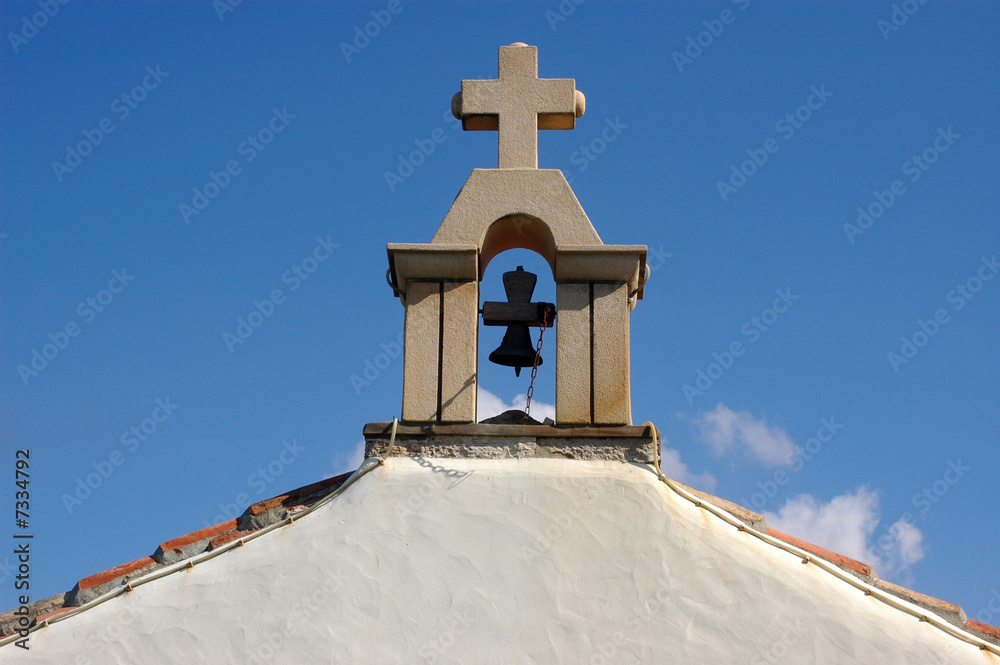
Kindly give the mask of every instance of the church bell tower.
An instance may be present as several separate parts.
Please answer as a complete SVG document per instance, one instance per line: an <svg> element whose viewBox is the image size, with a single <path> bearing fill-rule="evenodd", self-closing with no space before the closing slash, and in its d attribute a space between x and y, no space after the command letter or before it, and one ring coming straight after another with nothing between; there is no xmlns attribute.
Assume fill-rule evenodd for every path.
<svg viewBox="0 0 1000 665"><path fill-rule="evenodd" d="M629 313L642 297L647 274L645 245L604 245L560 169L538 169L537 132L543 129L572 129L585 110L585 99L572 79L538 79L538 48L519 43L499 48L499 78L494 80L464 80L452 101L452 111L466 129L498 132L498 169L474 169L429 244L388 244L389 280L405 309L404 379L401 421L404 425L476 423L477 370L480 305L479 284L491 259L507 249L520 248L535 251L547 261L556 284L556 306L542 326L556 324L556 426L630 426ZM505 310L523 318L522 311L512 305Z"/></svg>

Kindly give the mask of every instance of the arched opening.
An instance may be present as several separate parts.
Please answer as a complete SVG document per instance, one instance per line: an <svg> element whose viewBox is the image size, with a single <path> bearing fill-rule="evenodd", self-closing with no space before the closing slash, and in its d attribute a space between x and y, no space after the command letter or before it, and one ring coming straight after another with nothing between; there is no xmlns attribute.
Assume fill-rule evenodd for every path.
<svg viewBox="0 0 1000 665"><path fill-rule="evenodd" d="M514 213L500 218L493 222L486 231L480 244L479 263L479 277L482 281L487 268L493 258L506 250L519 249L529 250L539 255L547 262L553 279L555 274L555 262L556 244L551 230L547 224L539 218L522 213Z"/></svg>
<svg viewBox="0 0 1000 665"><path fill-rule="evenodd" d="M477 423L507 409L524 409L528 387L531 383L531 367L525 367L518 378L513 368L494 364L489 359L489 355L500 345L506 330L504 326L485 326L479 319ZM539 277L530 301L556 303L556 290L551 268L554 257L554 247L550 258L534 248L525 248L520 244L511 248L495 251L489 258L495 261L484 258L481 263L480 306L487 301L503 302L507 300L502 279L505 272L514 271L519 266ZM530 412L532 418L541 422L548 416L554 420L556 349L557 338L556 327L546 328L542 352L543 363L538 370ZM532 344L537 345L540 331L539 327L529 327ZM511 221L512 216L493 224L488 233L488 237L501 221ZM536 227L532 234L524 233L525 238L531 235L538 236ZM487 244L484 240L483 253L485 257ZM538 220L534 220L543 228L547 228Z"/></svg>

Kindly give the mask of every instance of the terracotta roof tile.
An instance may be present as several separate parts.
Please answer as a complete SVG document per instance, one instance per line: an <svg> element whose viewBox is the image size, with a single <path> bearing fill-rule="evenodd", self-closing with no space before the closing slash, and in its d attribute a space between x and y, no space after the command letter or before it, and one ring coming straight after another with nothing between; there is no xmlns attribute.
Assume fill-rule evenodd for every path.
<svg viewBox="0 0 1000 665"><path fill-rule="evenodd" d="M999 643L1000 643L1000 628L994 626L969 619L965 624L967 627L989 636Z"/></svg>
<svg viewBox="0 0 1000 665"><path fill-rule="evenodd" d="M35 617L35 623L40 624L49 619L73 610L73 607L62 607L40 614Z"/></svg>
<svg viewBox="0 0 1000 665"><path fill-rule="evenodd" d="M141 558L112 568L80 580L78 584L79 589L83 590L98 586L118 578L148 567L156 565L156 561L151 556L145 556Z"/></svg>
<svg viewBox="0 0 1000 665"><path fill-rule="evenodd" d="M872 572L872 567L868 564L855 560L835 552L830 551L776 530L772 528L768 528L767 534L807 551L838 565L864 576L870 576Z"/></svg>
<svg viewBox="0 0 1000 665"><path fill-rule="evenodd" d="M253 532L254 531L230 531L212 539L209 546L209 549L216 549L230 542L244 537Z"/></svg>
<svg viewBox="0 0 1000 665"><path fill-rule="evenodd" d="M203 540L214 537L222 533L235 529L237 525L237 519L232 519L185 535L162 543L159 547L164 551L179 549L187 545Z"/></svg>
<svg viewBox="0 0 1000 665"><path fill-rule="evenodd" d="M955 604L944 601L880 579L875 586L884 590L902 599L928 609L962 627L967 619L961 607Z"/></svg>
<svg viewBox="0 0 1000 665"><path fill-rule="evenodd" d="M353 472L351 472L317 482L286 493L251 505L248 510L251 515L255 516L277 507L290 504L292 502L299 502L310 495L318 493L328 489L332 489L346 481Z"/></svg>
<svg viewBox="0 0 1000 665"><path fill-rule="evenodd" d="M673 482L682 487L695 496L705 500L730 514L754 529L758 531L766 533L768 528L765 517L764 516L739 505L690 486L675 480Z"/></svg>

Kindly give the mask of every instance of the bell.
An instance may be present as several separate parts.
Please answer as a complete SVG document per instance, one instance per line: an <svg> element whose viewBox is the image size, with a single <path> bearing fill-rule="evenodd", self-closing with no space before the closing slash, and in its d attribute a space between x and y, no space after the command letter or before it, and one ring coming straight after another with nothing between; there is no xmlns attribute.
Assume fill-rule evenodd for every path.
<svg viewBox="0 0 1000 665"><path fill-rule="evenodd" d="M500 346L489 355L489 361L499 365L514 367L516 376L519 376L522 367L532 367L535 361L536 351L532 343L530 332L526 324L510 324L507 329ZM542 359L539 355L538 364L542 365Z"/></svg>

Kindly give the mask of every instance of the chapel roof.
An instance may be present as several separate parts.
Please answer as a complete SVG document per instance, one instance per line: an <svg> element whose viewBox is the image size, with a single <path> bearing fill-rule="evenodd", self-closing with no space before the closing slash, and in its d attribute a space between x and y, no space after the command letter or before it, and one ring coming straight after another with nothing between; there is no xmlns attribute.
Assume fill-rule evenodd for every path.
<svg viewBox="0 0 1000 665"><path fill-rule="evenodd" d="M325 500L333 499L351 478L378 465L380 460L370 459L356 472L342 474L301 487L253 504L240 517L161 542L151 554L83 578L68 591L29 604L31 631L39 630L61 618L72 621L70 614L76 614L95 604L95 600L111 592L126 592L143 581L173 569L184 569L176 564L217 551L245 544L253 548L252 539L263 531L289 527L302 514ZM1000 628L970 619L960 606L880 579L871 565L815 545L769 527L764 516L739 505L676 481L663 480L698 507L707 509L717 517L726 515L742 524L741 528L808 553L808 557L828 563L858 579L863 584L912 604L985 642L1000 646ZM17 618L11 610L0 614L0 646L15 641ZM223 558L215 565L225 565Z"/></svg>

